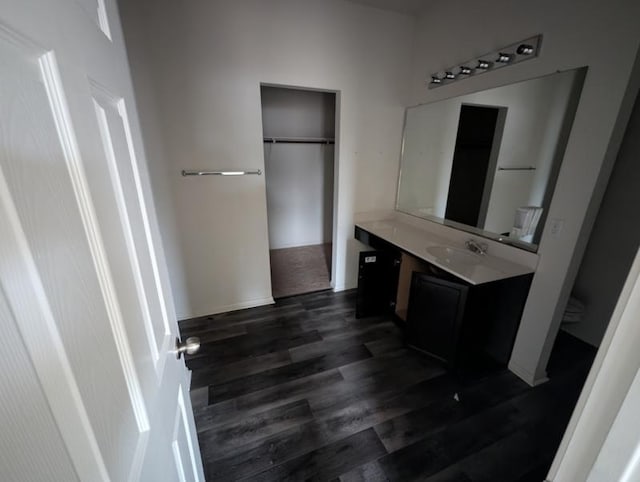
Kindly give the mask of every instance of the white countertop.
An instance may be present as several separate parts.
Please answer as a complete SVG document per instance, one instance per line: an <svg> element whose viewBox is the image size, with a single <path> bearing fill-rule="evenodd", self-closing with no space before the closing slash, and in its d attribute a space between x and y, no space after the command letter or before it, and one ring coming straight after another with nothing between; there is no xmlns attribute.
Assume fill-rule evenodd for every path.
<svg viewBox="0 0 640 482"><path fill-rule="evenodd" d="M464 247L446 238L438 236L428 231L410 225L397 220L381 220L379 221L356 222L356 226L396 246L405 251L438 267L474 285L496 281L535 272L532 268L499 258L491 255L490 252L484 255L474 255L478 263L461 263L434 256L428 252L428 247L441 246L456 248L471 253ZM481 242L481 238L473 237Z"/></svg>

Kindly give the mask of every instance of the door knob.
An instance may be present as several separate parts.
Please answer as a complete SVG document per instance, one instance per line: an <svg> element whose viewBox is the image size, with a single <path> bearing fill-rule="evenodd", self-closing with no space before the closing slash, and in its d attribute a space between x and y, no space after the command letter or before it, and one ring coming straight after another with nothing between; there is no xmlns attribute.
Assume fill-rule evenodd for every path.
<svg viewBox="0 0 640 482"><path fill-rule="evenodd" d="M177 359L180 359L181 355L184 353L190 354L188 355L194 354L199 350L200 346L200 339L197 337L188 337L185 342L181 342L178 337L176 339L175 350Z"/></svg>

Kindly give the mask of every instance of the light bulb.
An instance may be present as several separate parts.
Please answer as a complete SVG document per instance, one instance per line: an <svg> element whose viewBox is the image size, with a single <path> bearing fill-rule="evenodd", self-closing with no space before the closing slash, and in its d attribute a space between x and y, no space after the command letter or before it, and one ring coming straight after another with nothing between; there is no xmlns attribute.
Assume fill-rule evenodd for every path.
<svg viewBox="0 0 640 482"><path fill-rule="evenodd" d="M517 54L522 55L531 55L534 51L533 46L526 44L522 44L516 49Z"/></svg>

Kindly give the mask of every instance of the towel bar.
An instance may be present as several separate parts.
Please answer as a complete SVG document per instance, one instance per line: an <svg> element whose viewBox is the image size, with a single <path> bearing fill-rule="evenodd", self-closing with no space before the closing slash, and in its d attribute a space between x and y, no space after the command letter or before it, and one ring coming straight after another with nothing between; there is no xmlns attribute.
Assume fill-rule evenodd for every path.
<svg viewBox="0 0 640 482"><path fill-rule="evenodd" d="M230 176L253 175L261 175L263 171L259 170L228 170L208 171L182 170L182 176L196 176L215 175Z"/></svg>

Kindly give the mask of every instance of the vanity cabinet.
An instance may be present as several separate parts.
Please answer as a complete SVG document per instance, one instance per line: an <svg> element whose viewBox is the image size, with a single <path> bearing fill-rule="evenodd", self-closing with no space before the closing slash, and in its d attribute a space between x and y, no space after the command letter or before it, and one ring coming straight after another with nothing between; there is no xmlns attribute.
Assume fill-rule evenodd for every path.
<svg viewBox="0 0 640 482"><path fill-rule="evenodd" d="M389 243L357 227L359 240L376 249L359 253L358 282L356 301L356 318L388 314L393 314L395 310L401 261L401 251Z"/></svg>
<svg viewBox="0 0 640 482"><path fill-rule="evenodd" d="M356 302L356 318L387 314L394 314L396 303L400 258L399 254L392 251L377 250L361 252L359 256L358 283Z"/></svg>
<svg viewBox="0 0 640 482"><path fill-rule="evenodd" d="M469 282L357 226L354 237L376 249L360 253L356 317L392 314L405 331L407 345L440 360L451 370L463 374L483 373L483 369L506 365L509 360L532 279L533 273L520 274L475 284Z"/></svg>
<svg viewBox="0 0 640 482"><path fill-rule="evenodd" d="M413 272L406 325L406 336L408 345L443 361L451 370L463 373L482 373L484 369L507 365L509 360L530 286L532 275L524 275L477 285L472 285L436 268L434 273Z"/></svg>

